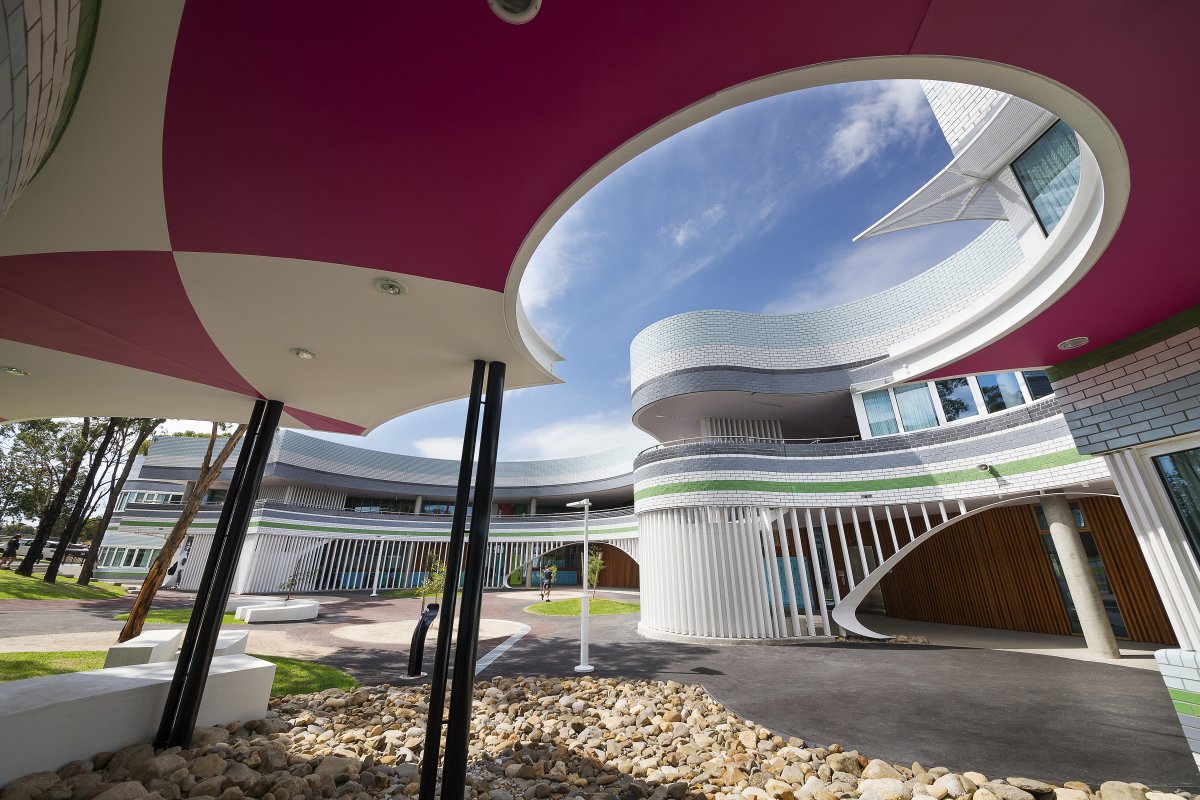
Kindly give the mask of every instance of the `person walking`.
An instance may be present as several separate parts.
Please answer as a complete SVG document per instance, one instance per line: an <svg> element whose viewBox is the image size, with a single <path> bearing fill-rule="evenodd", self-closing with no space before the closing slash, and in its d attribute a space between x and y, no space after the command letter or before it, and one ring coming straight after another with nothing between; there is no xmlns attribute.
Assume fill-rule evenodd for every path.
<svg viewBox="0 0 1200 800"><path fill-rule="evenodd" d="M546 602L550 602L550 593L554 578L554 571L551 565L547 563L543 565L541 572L541 598Z"/></svg>
<svg viewBox="0 0 1200 800"><path fill-rule="evenodd" d="M16 558L20 545L20 534L15 534L5 543L2 555L0 558L0 569L7 569Z"/></svg>

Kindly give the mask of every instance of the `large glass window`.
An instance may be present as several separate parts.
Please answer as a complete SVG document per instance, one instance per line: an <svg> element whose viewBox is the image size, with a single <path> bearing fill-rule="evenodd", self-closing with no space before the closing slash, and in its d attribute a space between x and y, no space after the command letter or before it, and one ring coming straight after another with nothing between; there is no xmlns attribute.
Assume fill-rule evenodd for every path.
<svg viewBox="0 0 1200 800"><path fill-rule="evenodd" d="M997 373L995 374L983 374L976 377L988 414L1023 405L1025 401L1015 373Z"/></svg>
<svg viewBox="0 0 1200 800"><path fill-rule="evenodd" d="M344 509L362 513L413 513L415 509L415 501L410 499L372 497L348 496L345 502Z"/></svg>
<svg viewBox="0 0 1200 800"><path fill-rule="evenodd" d="M1075 131L1059 120L1012 163L1012 168L1046 235L1052 232L1066 212L1078 188L1080 173L1080 153Z"/></svg>
<svg viewBox="0 0 1200 800"><path fill-rule="evenodd" d="M938 426L938 421L926 383L917 384L897 387L894 390L897 405L905 431L911 431L920 430Z"/></svg>
<svg viewBox="0 0 1200 800"><path fill-rule="evenodd" d="M1031 400L1036 400L1053 394L1054 391L1048 376L1044 371L1023 371L1022 375L1029 391Z"/></svg>
<svg viewBox="0 0 1200 800"><path fill-rule="evenodd" d="M950 422L971 417L978 415L979 410L971 390L968 379L964 377L936 381L935 385L946 420Z"/></svg>
<svg viewBox="0 0 1200 800"><path fill-rule="evenodd" d="M870 430L872 436L878 436L898 433L899 431L888 390L881 390L863 394L862 398Z"/></svg>
<svg viewBox="0 0 1200 800"><path fill-rule="evenodd" d="M1200 559L1200 447L1156 457L1154 461L1171 498L1189 543L1195 555Z"/></svg>

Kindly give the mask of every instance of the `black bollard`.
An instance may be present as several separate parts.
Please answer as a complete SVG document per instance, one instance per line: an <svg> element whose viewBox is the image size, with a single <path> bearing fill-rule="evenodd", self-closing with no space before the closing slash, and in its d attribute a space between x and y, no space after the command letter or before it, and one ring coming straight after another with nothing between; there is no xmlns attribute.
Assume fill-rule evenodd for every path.
<svg viewBox="0 0 1200 800"><path fill-rule="evenodd" d="M427 632L429 628L437 617L439 609L439 603L430 603L420 617L414 630L411 642L408 663L408 677L418 677L423 675L422 668L423 654Z"/></svg>

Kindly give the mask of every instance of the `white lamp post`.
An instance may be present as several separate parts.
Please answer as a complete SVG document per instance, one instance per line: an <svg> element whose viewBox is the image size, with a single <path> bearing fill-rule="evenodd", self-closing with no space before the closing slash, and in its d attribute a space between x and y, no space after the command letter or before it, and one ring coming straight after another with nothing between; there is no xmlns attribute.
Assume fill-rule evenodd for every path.
<svg viewBox="0 0 1200 800"><path fill-rule="evenodd" d="M580 639L580 663L573 669L579 673L586 673L594 671L594 667L588 663L589 588L588 584L589 548L589 523L590 499L584 499L566 504L569 508L584 508L583 524L583 549L582 580L583 592L581 606Z"/></svg>

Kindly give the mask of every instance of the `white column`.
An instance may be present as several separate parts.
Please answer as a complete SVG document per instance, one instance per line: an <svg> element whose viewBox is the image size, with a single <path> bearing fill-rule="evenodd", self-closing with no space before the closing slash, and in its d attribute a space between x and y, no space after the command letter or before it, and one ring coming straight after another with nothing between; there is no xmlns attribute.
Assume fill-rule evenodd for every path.
<svg viewBox="0 0 1200 800"><path fill-rule="evenodd" d="M1098 655L1108 658L1121 658L1109 620L1105 612L1089 562L1069 504L1063 495L1045 495L1040 502L1049 526L1051 535L1088 648Z"/></svg>
<svg viewBox="0 0 1200 800"><path fill-rule="evenodd" d="M418 515L422 514L423 496L417 496L414 501L414 514Z"/></svg>
<svg viewBox="0 0 1200 800"><path fill-rule="evenodd" d="M589 600L588 596L589 588L588 584L589 560L589 522L590 502L583 500L583 530L581 576L582 588L581 614L580 661L573 670L578 673L587 673L592 672L594 668L588 661L589 635Z"/></svg>
<svg viewBox="0 0 1200 800"><path fill-rule="evenodd" d="M537 515L537 498L531 498L528 509L528 515Z"/></svg>

